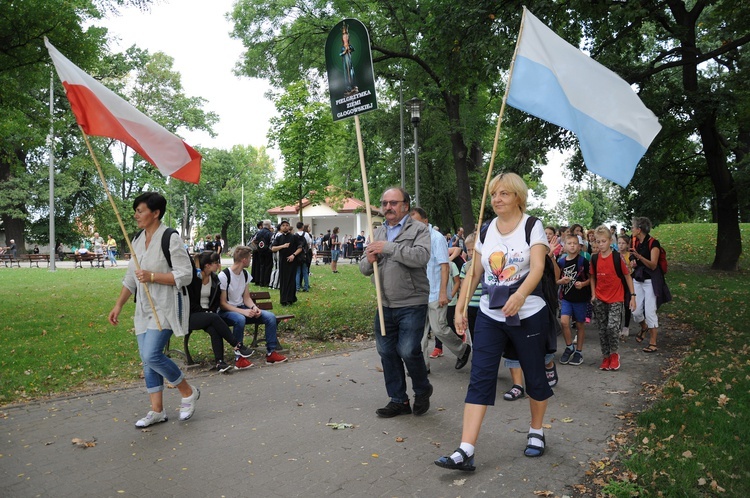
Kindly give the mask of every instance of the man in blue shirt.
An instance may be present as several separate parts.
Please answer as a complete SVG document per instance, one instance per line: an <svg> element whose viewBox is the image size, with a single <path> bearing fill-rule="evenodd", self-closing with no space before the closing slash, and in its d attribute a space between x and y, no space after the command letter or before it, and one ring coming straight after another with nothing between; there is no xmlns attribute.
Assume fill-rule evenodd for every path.
<svg viewBox="0 0 750 498"><path fill-rule="evenodd" d="M428 318L423 335L422 344L423 351L427 352L428 336L430 328L436 337L456 355L457 359L455 369L461 369L467 364L472 348L460 338L449 326L447 320L447 306L450 301L448 294L449 273L450 273L448 249L443 236L429 224L427 213L421 208L415 207L410 210L410 216L415 220L423 223L428 226L431 237L431 256L427 266L427 272L430 288L430 292L428 304Z"/></svg>

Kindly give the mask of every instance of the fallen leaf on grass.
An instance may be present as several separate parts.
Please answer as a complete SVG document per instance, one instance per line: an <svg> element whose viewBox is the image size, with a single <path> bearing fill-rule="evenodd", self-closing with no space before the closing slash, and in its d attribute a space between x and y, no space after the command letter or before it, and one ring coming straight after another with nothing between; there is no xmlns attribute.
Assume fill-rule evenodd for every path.
<svg viewBox="0 0 750 498"><path fill-rule="evenodd" d="M688 458L692 458L692 455L691 451L688 450L683 453L682 454L683 457Z"/></svg>
<svg viewBox="0 0 750 498"><path fill-rule="evenodd" d="M83 448L87 448L96 446L96 439L95 439L88 441L84 440L80 438L73 438L71 442L78 447Z"/></svg>

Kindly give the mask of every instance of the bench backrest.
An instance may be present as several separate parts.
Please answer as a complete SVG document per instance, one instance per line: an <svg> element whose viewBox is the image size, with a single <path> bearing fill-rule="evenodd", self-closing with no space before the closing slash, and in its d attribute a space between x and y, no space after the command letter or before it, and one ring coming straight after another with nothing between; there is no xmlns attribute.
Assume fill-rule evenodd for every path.
<svg viewBox="0 0 750 498"><path fill-rule="evenodd" d="M269 311L273 309L273 304L271 300L270 292L250 292L250 296L253 301L259 309Z"/></svg>

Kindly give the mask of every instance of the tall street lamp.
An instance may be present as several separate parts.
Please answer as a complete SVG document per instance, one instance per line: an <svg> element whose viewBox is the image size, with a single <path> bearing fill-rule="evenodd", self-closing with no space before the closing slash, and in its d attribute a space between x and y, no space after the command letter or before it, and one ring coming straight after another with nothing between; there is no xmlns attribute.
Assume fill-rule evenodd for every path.
<svg viewBox="0 0 750 498"><path fill-rule="evenodd" d="M421 120L421 112L423 105L423 101L416 97L415 97L406 102L407 108L411 114L411 122L413 126L414 138L415 173L415 177L414 184L415 188L414 197L414 206L420 206L419 199L419 178L418 155L418 126Z"/></svg>

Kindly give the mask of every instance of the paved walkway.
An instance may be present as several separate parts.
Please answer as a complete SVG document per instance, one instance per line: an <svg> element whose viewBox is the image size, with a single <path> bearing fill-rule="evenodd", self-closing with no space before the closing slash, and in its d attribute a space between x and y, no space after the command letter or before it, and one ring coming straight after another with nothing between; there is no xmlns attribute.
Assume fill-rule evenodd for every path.
<svg viewBox="0 0 750 498"><path fill-rule="evenodd" d="M148 398L142 386L0 409L0 496L17 497L44 496L306 496L400 496L441 497L494 496L533 497L535 491L549 490L557 496L574 495L572 485L582 482L590 460L607 456L607 442L622 424L616 415L642 406L641 382L657 379L664 356L643 354L632 339L621 348L623 368L617 372L599 372L598 336L590 329L584 365L578 367L559 365L560 381L545 418L548 450L542 458L530 459L523 456L529 419L528 401L507 402L500 399L488 412L477 449L477 472L463 473L437 468L432 461L452 451L460 441L463 401L471 367L456 372L452 354L432 361L430 378L435 388L430 411L422 417L402 416L391 419L378 419L373 412L387 402L378 355L373 347L336 355L265 365L225 375L204 371L189 371L190 381L200 387L201 395L194 418L186 422L178 422L179 392L169 389L164 396L170 421L141 431L134 428L134 422L148 411ZM502 368L497 389L503 393L510 385L508 371ZM97 440L94 447L83 449L70 444L72 439ZM335 430L325 425L330 422L353 424L353 428Z"/></svg>

